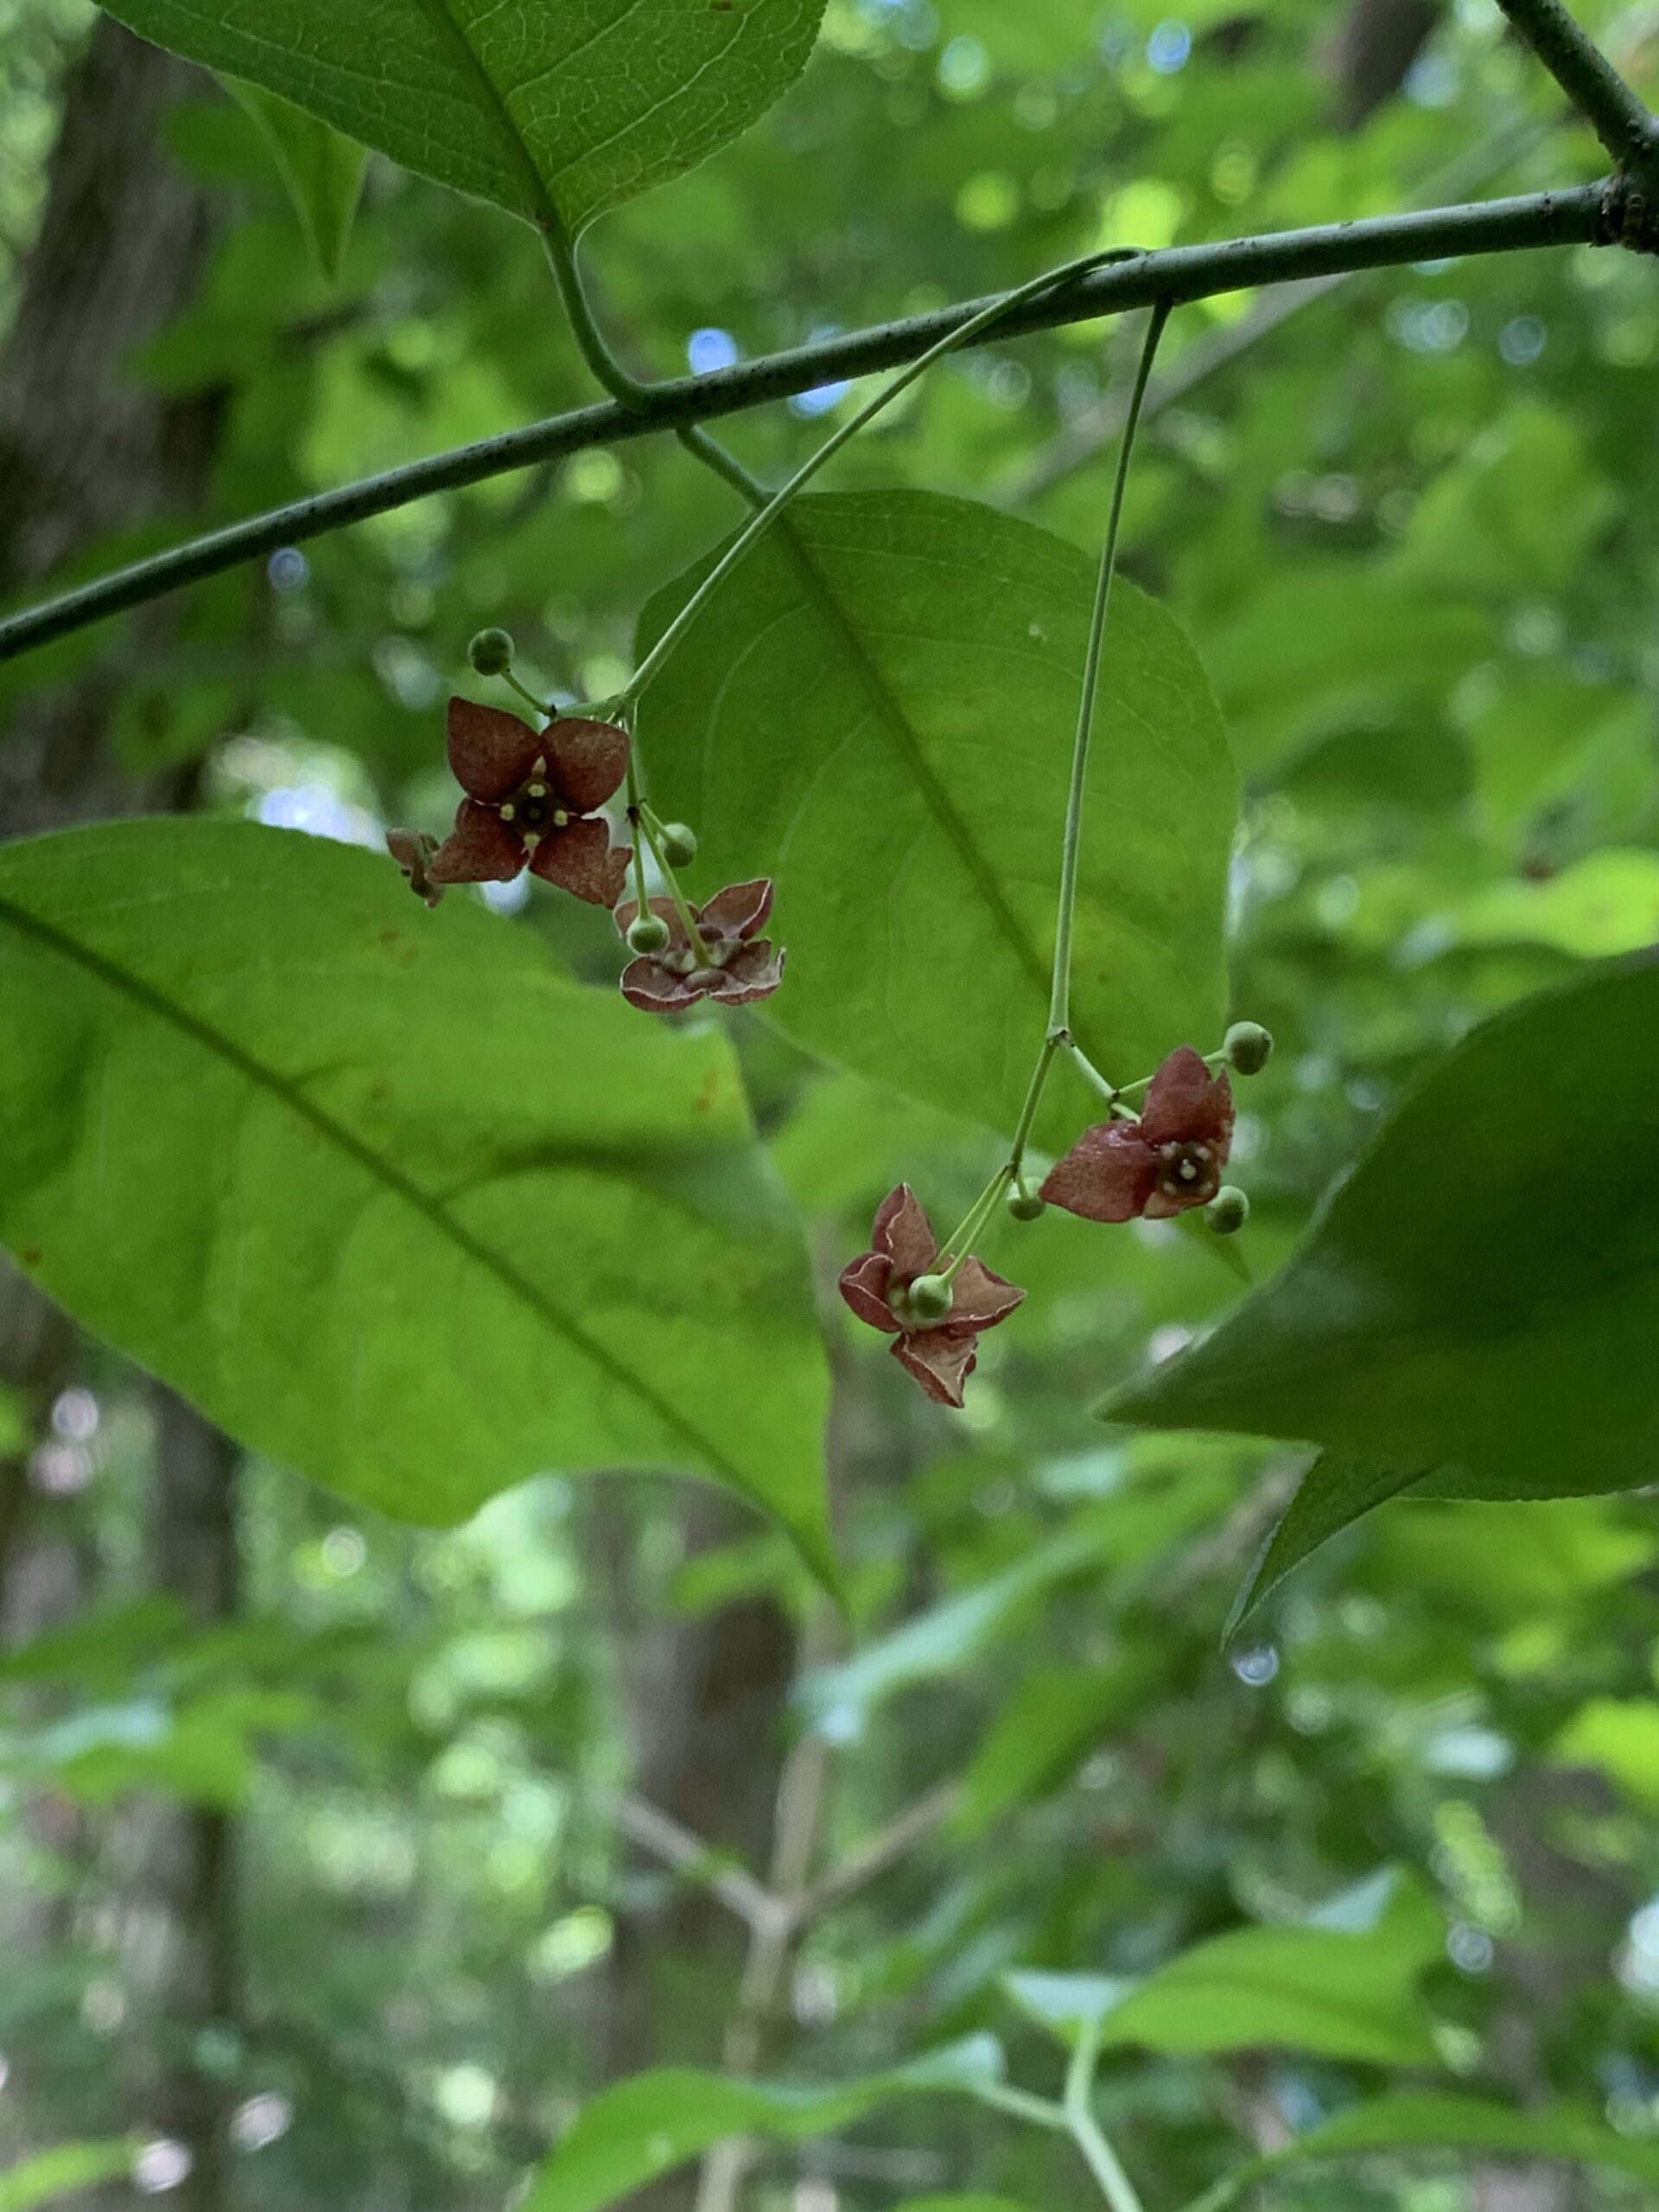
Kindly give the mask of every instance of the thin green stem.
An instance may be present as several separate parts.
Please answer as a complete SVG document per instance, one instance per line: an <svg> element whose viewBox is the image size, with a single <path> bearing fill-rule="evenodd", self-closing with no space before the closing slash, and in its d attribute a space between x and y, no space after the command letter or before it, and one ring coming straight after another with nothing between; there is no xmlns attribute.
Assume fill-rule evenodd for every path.
<svg viewBox="0 0 1659 2212"><path fill-rule="evenodd" d="M1100 2024L1095 2021L1083 2030L1069 2067L1062 2105L1067 2126L1100 2187L1111 2212L1145 2212L1141 2199L1093 2112L1093 2088L1100 2042Z"/></svg>
<svg viewBox="0 0 1659 2212"><path fill-rule="evenodd" d="M626 782L626 816L634 834L632 859L639 918L645 918L651 911L645 864L646 841L645 823L650 811L644 800L635 755L631 747Z"/></svg>
<svg viewBox="0 0 1659 2212"><path fill-rule="evenodd" d="M1026 301L1089 273L1103 260L1141 257L1117 251L1081 257L1028 282L980 310L958 329L951 331L893 377L872 398L840 425L750 520L671 621L635 671L625 696L637 702L714 594L804 487L855 437L944 354L964 344Z"/></svg>
<svg viewBox="0 0 1659 2212"><path fill-rule="evenodd" d="M978 2101L992 2107L1014 2114L1034 2124L1060 2133L1070 2132L1063 2107L1051 2101L1003 2083L979 2082L970 2091Z"/></svg>
<svg viewBox="0 0 1659 2212"><path fill-rule="evenodd" d="M1123 505L1138 423L1154 360L1171 310L1166 302L1155 302L1141 353L1122 440L1087 646L1065 821L1049 1027L1051 1033L1068 1031L1074 921L1081 849L1082 820L1106 623L1116 566Z"/></svg>
<svg viewBox="0 0 1659 2212"><path fill-rule="evenodd" d="M645 809L640 806L632 810L636 827L645 836L664 880L664 887L699 967L711 965L708 946L702 935L696 917L680 886L677 874L667 859L659 837L654 833Z"/></svg>
<svg viewBox="0 0 1659 2212"><path fill-rule="evenodd" d="M947 1282L952 1281L993 1213L1014 1171L1007 1164L1000 1167L939 1253L935 1267ZM939 1262L949 1262L941 1268Z"/></svg>
<svg viewBox="0 0 1659 2212"><path fill-rule="evenodd" d="M502 680L538 714L546 716L553 711L543 702L519 679L512 669L502 671Z"/></svg>
<svg viewBox="0 0 1659 2212"><path fill-rule="evenodd" d="M600 385L621 406L634 410L647 404L651 388L632 376L617 359L594 316L580 271L575 248L562 225L553 219L544 219L539 228L568 320L584 362Z"/></svg>
<svg viewBox="0 0 1659 2212"><path fill-rule="evenodd" d="M764 508L771 497L769 488L751 474L734 455L699 426L693 424L680 429L674 434L683 448L733 488L753 508Z"/></svg>
<svg viewBox="0 0 1659 2212"><path fill-rule="evenodd" d="M1009 1176L1017 1180L1055 1054L1069 1042L1058 1034L1050 1033L1044 1041L1011 1142L1008 1166Z"/></svg>
<svg viewBox="0 0 1659 2212"><path fill-rule="evenodd" d="M1125 1088L1116 1085L1097 1069L1067 1033L1061 1039L1062 1048L1086 1080L1103 1097L1109 1108L1118 1109L1125 1096ZM1128 1089L1139 1088L1132 1084Z"/></svg>
<svg viewBox="0 0 1659 2212"><path fill-rule="evenodd" d="M198 535L0 620L0 663L240 565L441 494L588 449L725 417L836 381L882 371L918 356L949 333L963 346L976 341L963 334L985 303L963 302L739 365L728 371L655 383L637 406L613 399L448 450ZM1011 309L997 301L1001 337L1113 315L1162 299L1179 303L1246 288L1450 257L1502 253L1537 247L1611 244L1605 181L1569 188L1152 251L1054 289Z"/></svg>

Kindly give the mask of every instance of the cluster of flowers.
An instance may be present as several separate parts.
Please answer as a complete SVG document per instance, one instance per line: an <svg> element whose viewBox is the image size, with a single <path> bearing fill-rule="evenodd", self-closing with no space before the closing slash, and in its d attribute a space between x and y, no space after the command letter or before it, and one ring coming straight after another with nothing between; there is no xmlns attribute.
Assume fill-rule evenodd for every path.
<svg viewBox="0 0 1659 2212"><path fill-rule="evenodd" d="M633 848L614 845L602 809L628 781L632 751L627 730L608 721L557 715L540 733L517 715L456 697L448 704L448 759L464 794L447 841L399 829L386 842L416 893L435 907L450 884L510 881L527 871L586 901L609 908L633 956L620 978L624 997L644 1012L674 1014L705 998L737 1006L769 997L781 983L785 956L760 934L772 911L774 885L766 878L726 887L700 907L686 901L673 871L696 857L696 839L684 825L658 823L629 785L629 819L653 852L670 895L623 900ZM1201 1206L1218 1234L1242 1228L1249 1211L1244 1193L1221 1182L1234 1139L1235 1104L1227 1068L1252 1075L1266 1064L1273 1039L1258 1024L1237 1023L1210 1059L1187 1046L1171 1052L1151 1078L1138 1116L1112 1091L1109 1119L1086 1130L1033 1193L1020 1181L1017 1155L944 1249L907 1183L892 1191L875 1213L870 1247L841 1273L841 1294L857 1319L893 1338L892 1352L932 1399L960 1408L982 1332L1010 1317L1027 1293L985 1267L969 1248L1001 1193L1016 1219L1033 1220L1050 1204L1096 1223L1171 1218ZM473 666L486 676L509 672L512 643L503 632L484 632L472 645Z"/></svg>
<svg viewBox="0 0 1659 2212"><path fill-rule="evenodd" d="M1094 1222L1121 1223L1139 1217L1164 1220L1203 1206L1213 1228L1224 1235L1242 1227L1249 1211L1243 1192L1221 1184L1232 1142L1236 1109L1230 1078L1190 1046L1172 1052L1150 1081L1143 1112L1138 1117L1118 1107L1119 1116L1087 1129L1044 1179L1034 1202L1014 1178L1008 1191L1009 1211L1029 1220L1048 1203ZM1026 1292L985 1268L971 1252L942 1249L911 1186L902 1184L884 1199L874 1217L870 1249L852 1262L839 1277L842 1296L859 1319L893 1338L893 1354L934 1400L960 1408L963 1382L975 1368L979 1335L1012 1315ZM1217 1058L1248 1074L1266 1065L1272 1038L1256 1024L1236 1024Z"/></svg>
<svg viewBox="0 0 1659 2212"><path fill-rule="evenodd" d="M451 836L444 842L402 829L388 833L387 845L418 896L435 906L450 884L510 881L526 871L590 903L613 909L617 927L634 954L620 981L629 1003L648 1013L676 1013L704 998L737 1006L768 997L781 983L785 956L760 934L771 912L774 886L766 878L725 887L699 907L680 897L671 870L696 856L696 839L681 825L669 825L651 841L675 895L652 898L643 913L638 899L622 900L633 849L615 844L600 810L622 789L631 762L631 738L617 724L575 717L557 717L539 733L515 715L455 697L448 704L448 748L450 766L464 793Z"/></svg>

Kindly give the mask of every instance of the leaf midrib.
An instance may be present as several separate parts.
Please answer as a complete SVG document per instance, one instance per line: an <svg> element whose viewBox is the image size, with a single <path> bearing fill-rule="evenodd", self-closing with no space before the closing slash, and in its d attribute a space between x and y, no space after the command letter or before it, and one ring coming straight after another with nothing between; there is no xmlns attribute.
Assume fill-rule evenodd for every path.
<svg viewBox="0 0 1659 2212"><path fill-rule="evenodd" d="M562 236L565 230L564 220L536 161L507 105L505 96L496 85L446 0L416 0L416 4L460 62L474 86L529 195L537 224Z"/></svg>
<svg viewBox="0 0 1659 2212"><path fill-rule="evenodd" d="M228 1065L345 1154L381 1188L409 1206L434 1230L497 1282L686 1444L705 1465L728 1478L743 1494L759 1500L756 1486L694 1423L543 1291L371 1145L306 1096L297 1084L149 982L3 895L0 895L0 919L152 1014Z"/></svg>
<svg viewBox="0 0 1659 2212"><path fill-rule="evenodd" d="M778 531L820 613L832 632L878 717L893 740L924 799L1024 969L1040 992L1047 990L1051 976L1007 900L991 865L925 758L918 734L865 645L855 623L820 568L811 547L786 513L779 518Z"/></svg>

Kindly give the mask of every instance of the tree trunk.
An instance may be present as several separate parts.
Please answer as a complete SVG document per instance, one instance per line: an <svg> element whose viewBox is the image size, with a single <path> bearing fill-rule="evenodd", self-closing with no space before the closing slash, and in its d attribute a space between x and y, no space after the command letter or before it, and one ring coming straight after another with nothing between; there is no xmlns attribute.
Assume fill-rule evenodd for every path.
<svg viewBox="0 0 1659 2212"><path fill-rule="evenodd" d="M162 142L168 110L204 83L199 73L101 16L65 79L61 126L50 162L44 211L0 359L0 594L19 595L109 531L200 505L222 417L223 393L156 394L131 376L130 360L194 296L215 225L209 202L169 162ZM231 2011L230 1828L221 1816L162 1808L140 1817L127 1837L143 1891L132 1914L128 1952L137 2012L156 2021L156 2041L129 2065L135 2120L185 2143L196 2155L196 2175L179 2201L194 2212L222 2206L215 2100L201 2070L201 2030ZM111 760L105 738L123 678L122 658L101 639L70 679L25 696L10 715L0 756L0 839L174 802L178 781L148 785ZM158 1454L152 1547L159 1586L175 1591L200 1615L233 1597L229 1446L176 1399L157 1390ZM31 1632L85 1605L90 1593L79 1551L56 1535L29 1538L28 1452L0 1462L0 1596L7 1635ZM75 1353L70 1325L22 1280L9 1274L0 1290L0 1372L24 1382L37 1436ZM143 651L164 639L173 617L164 606L147 611L130 634Z"/></svg>
<svg viewBox="0 0 1659 2212"><path fill-rule="evenodd" d="M129 1898L123 1944L128 2013L124 2049L130 2121L139 2133L183 2146L191 2170L170 2199L184 2212L222 2212L227 2202L226 2126L240 2044L235 1825L228 1814L156 1797L135 1808L127 1821L120 1851ZM151 1588L178 1600L196 1624L207 1626L234 1618L240 1601L235 1514L237 1449L171 1391L153 1391L157 1436L148 1532Z"/></svg>
<svg viewBox="0 0 1659 2212"><path fill-rule="evenodd" d="M764 1875L770 1853L782 1758L784 1712L795 1660L793 1629L780 1608L767 1597L744 1597L701 1617L639 1633L627 1617L625 1570L613 1554L623 1524L607 1512L601 1539L613 1552L611 1577L622 1636L635 1656L629 1686L638 1794L705 1841L728 1849ZM620 1916L608 1980L602 2061L607 2076L620 2075L665 2060L717 2063L727 2017L735 1999L747 1941L741 1924L702 1887L673 1886L662 1904ZM690 1549L705 1548L735 1532L739 1517L715 1492L692 1492L685 1511ZM685 2201L685 2185L665 2184L648 2200L664 2204ZM640 1878L662 1875L657 1863L643 1857L634 1862Z"/></svg>

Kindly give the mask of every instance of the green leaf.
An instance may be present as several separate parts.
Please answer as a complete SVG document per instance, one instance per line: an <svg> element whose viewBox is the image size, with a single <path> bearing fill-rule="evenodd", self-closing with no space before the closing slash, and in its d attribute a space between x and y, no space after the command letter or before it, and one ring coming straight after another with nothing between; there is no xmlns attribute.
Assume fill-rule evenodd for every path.
<svg viewBox="0 0 1659 2212"><path fill-rule="evenodd" d="M1330 1539L1380 1504L1413 1487L1425 1470L1402 1469L1325 1453L1306 1471L1289 1506L1268 1536L1236 1596L1224 1632L1223 1643L1229 1641L1243 1621L1303 1560Z"/></svg>
<svg viewBox="0 0 1659 2212"><path fill-rule="evenodd" d="M1014 2200L989 2194L966 2193L963 2194L942 2194L904 2201L894 2212L1026 2212L1026 2209Z"/></svg>
<svg viewBox="0 0 1659 2212"><path fill-rule="evenodd" d="M18 1455L28 1448L29 1438L23 1399L17 1391L0 1382L0 1457Z"/></svg>
<svg viewBox="0 0 1659 2212"><path fill-rule="evenodd" d="M1582 1706L1556 1738L1551 1748L1554 1758L1573 1765L1598 1767L1649 1816L1659 1810L1659 1700L1603 1697L1593 1698Z"/></svg>
<svg viewBox="0 0 1659 2212"><path fill-rule="evenodd" d="M1430 2092L1399 2094L1356 2107L1309 2131L1281 2152L1253 2162L1230 2177L1239 2190L1287 2167L1379 2152L1417 2149L1465 2150L1523 2158L1543 2158L1603 2167L1659 2184L1659 2146L1621 2136L1593 2116L1559 2108L1525 2112L1452 2094Z"/></svg>
<svg viewBox="0 0 1659 2212"><path fill-rule="evenodd" d="M0 2173L0 2212L29 2212L60 2197L125 2177L130 2167L136 2145L125 2139L67 2143L35 2154Z"/></svg>
<svg viewBox="0 0 1659 2212"><path fill-rule="evenodd" d="M109 10L143 35L210 68L258 85L420 175L501 206L534 223L577 232L599 214L698 164L752 124L801 73L816 39L824 0L563 0L531 9L503 7L494 0L115 0Z"/></svg>
<svg viewBox="0 0 1659 2212"><path fill-rule="evenodd" d="M1003 2054L995 2038L982 2033L940 2049L901 2067L832 2088L752 2083L690 2069L662 2069L634 2077L600 2094L588 2103L523 2200L524 2212L594 2212L729 2137L745 2133L792 2139L829 2132L893 2099L925 2092L968 2093L1001 2079Z"/></svg>
<svg viewBox="0 0 1659 2212"><path fill-rule="evenodd" d="M1659 938L1659 854L1642 849L1611 849L1592 854L1545 882L1509 880L1484 887L1459 904L1447 918L1447 936L1455 942L1470 944L1537 942L1586 959L1609 957L1641 950Z"/></svg>
<svg viewBox="0 0 1659 2212"><path fill-rule="evenodd" d="M799 1701L812 1725L830 1727L839 1738L856 1734L876 1707L912 1683L957 1672L1006 1630L1032 1598L1098 1561L1107 1541L1099 1519L1090 1516L1041 1543L1008 1567L915 1617L842 1662L807 1675L798 1692Z"/></svg>
<svg viewBox="0 0 1659 2212"><path fill-rule="evenodd" d="M820 1462L825 1370L800 1233L760 1161L732 1054L715 1030L676 1036L561 974L530 934L460 899L428 916L387 861L318 839L238 824L146 820L16 842L0 853L0 1235L35 1280L88 1326L169 1381L235 1436L337 1491L405 1520L447 1525L538 1468L667 1465L715 1475L775 1515L823 1574L830 1573Z"/></svg>
<svg viewBox="0 0 1659 2212"><path fill-rule="evenodd" d="M1429 1075L1331 1199L1306 1244L1278 1278L1230 1315L1214 1332L1115 1396L1105 1409L1114 1421L1304 1439L1367 1461L1433 1469L1436 1496L1538 1497L1614 1491L1649 1481L1659 1449L1659 1402L1649 1384L1649 1354L1659 1324L1659 1187L1641 1169L1651 1148L1652 1099L1659 1093L1659 963L1646 956L1510 1009L1476 1032Z"/></svg>
<svg viewBox="0 0 1659 2212"><path fill-rule="evenodd" d="M1433 2058L1435 2048L1414 1984L1443 1948L1444 1930L1438 1911L1421 1890L1387 1870L1299 1924L1233 1930L1192 1948L1140 1981L1099 1975L1020 1972L1004 1977L1011 1996L1038 2022L1069 2042L1097 2021L1103 2046L1135 2045L1177 2055L1274 2046L1381 2063L1410 2064Z"/></svg>
<svg viewBox="0 0 1659 2212"><path fill-rule="evenodd" d="M226 92L248 115L267 144L294 207L308 245L322 275L331 280L338 276L360 196L367 158L366 148L261 86L227 74L221 79Z"/></svg>
<svg viewBox="0 0 1659 2212"><path fill-rule="evenodd" d="M1087 1752L1100 1743L1123 1716L1143 1709L1162 1672L1159 1656L1148 1649L1132 1652L1096 1667L1043 1666L1033 1670L1005 1704L967 1767L955 1819L960 1833L976 1835L1006 1813L1067 1779Z"/></svg>
<svg viewBox="0 0 1659 2212"><path fill-rule="evenodd" d="M1530 403L1514 407L1490 428L1433 481L1417 505L1393 568L1413 585L1464 601L1481 594L1506 600L1516 593L1539 594L1565 586L1592 559L1596 540L1619 508L1619 494L1592 467L1584 436L1573 419L1560 410Z"/></svg>
<svg viewBox="0 0 1659 2212"><path fill-rule="evenodd" d="M801 499L720 588L643 698L639 728L659 807L697 827L710 883L770 873L780 884L774 934L789 947L790 972L768 1014L808 1049L944 1109L1006 1128L1015 1121L1046 1022L1065 809L1094 567L1074 546L988 506L921 492L878 492ZM1178 1042L1208 1044L1218 1034L1226 995L1221 924L1237 793L1224 735L1203 672L1183 632L1165 611L1127 583L1114 595L1096 730L1077 913L1074 1026L1085 1051L1118 1082L1139 1078ZM1058 1143L1090 1113L1088 1094L1068 1071L1045 1125ZM642 620L641 650L663 632L708 563L654 598Z"/></svg>

